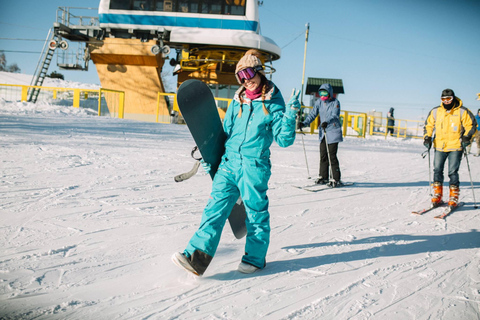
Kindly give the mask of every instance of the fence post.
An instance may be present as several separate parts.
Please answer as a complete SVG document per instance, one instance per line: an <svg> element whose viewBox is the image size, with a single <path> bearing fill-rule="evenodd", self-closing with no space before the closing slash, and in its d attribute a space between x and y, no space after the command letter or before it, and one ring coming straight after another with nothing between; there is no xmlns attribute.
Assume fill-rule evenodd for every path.
<svg viewBox="0 0 480 320"><path fill-rule="evenodd" d="M79 108L80 104L80 89L74 89L73 106L73 107L78 108Z"/></svg>
<svg viewBox="0 0 480 320"><path fill-rule="evenodd" d="M347 133L347 129L348 125L349 117L348 111L344 111L344 115L342 127L343 137L345 137Z"/></svg>
<svg viewBox="0 0 480 320"><path fill-rule="evenodd" d="M101 104L102 94L102 90L100 87L99 91L98 104L98 116L101 116Z"/></svg>
<svg viewBox="0 0 480 320"><path fill-rule="evenodd" d="M28 86L22 86L21 101L22 102L26 102L28 99Z"/></svg>
<svg viewBox="0 0 480 320"><path fill-rule="evenodd" d="M124 106L125 94L124 92L120 92L119 107L119 118L122 119L124 118Z"/></svg>
<svg viewBox="0 0 480 320"><path fill-rule="evenodd" d="M158 123L159 117L160 100L160 92L157 92L157 102L156 117L156 123Z"/></svg>

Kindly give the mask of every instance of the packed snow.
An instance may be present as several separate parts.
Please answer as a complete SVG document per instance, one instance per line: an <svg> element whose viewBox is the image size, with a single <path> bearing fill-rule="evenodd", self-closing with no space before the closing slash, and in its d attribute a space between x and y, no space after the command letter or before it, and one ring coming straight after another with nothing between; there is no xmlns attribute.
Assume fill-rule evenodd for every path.
<svg viewBox="0 0 480 320"><path fill-rule="evenodd" d="M480 319L480 210L474 208L474 191L478 203L480 184L479 157L468 156L473 184L473 190L465 158L460 169L462 207L444 220L433 219L442 209L419 216L410 213L428 206L430 194L428 157L422 159L422 140L386 137L348 138L340 144L338 153L344 181L355 182L353 186L314 193L293 187L312 183L319 165L318 136L298 136L294 145L285 149L272 145L272 175L269 192L272 233L266 268L250 275L237 272L245 241L235 239L227 224L216 255L203 277L196 277L178 268L169 259L174 252L182 251L198 226L211 189L211 179L202 170L188 181L174 183L174 175L190 170L195 162L189 155L194 143L185 125L146 123L95 116L85 110L43 102L38 105L0 100L0 155L1 171L0 194L0 319L383 319Z"/></svg>

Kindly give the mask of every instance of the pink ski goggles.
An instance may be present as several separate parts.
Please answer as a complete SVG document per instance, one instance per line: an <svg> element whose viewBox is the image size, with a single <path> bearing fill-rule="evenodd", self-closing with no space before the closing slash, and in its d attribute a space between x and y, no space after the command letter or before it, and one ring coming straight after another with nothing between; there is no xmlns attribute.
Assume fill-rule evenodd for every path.
<svg viewBox="0 0 480 320"><path fill-rule="evenodd" d="M254 78L258 71L262 70L263 69L262 66L257 66L255 67L249 67L238 72L236 74L237 81L241 84L243 84L246 80L250 80L253 78Z"/></svg>

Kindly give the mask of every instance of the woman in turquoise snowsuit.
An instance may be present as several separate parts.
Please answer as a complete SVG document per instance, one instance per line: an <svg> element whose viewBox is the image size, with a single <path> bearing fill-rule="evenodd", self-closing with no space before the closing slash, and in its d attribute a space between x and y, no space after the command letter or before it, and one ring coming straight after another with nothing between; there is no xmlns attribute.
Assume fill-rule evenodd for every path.
<svg viewBox="0 0 480 320"><path fill-rule="evenodd" d="M296 115L300 106L298 99L299 92L293 95L286 107L280 91L272 82L266 79L260 60L255 55L246 54L237 64L236 73L237 79L242 86L236 93L226 113L223 124L227 139L225 143L225 152L213 180L211 195L202 217L201 225L192 237L183 253L175 253L172 259L176 264L197 275L202 275L214 256L227 218L240 195L243 200L247 214L246 225L247 229L245 253L238 268L239 272L250 273L265 267L267 250L269 245L270 232L267 190L271 173L270 146L274 139L282 148L294 144Z"/></svg>

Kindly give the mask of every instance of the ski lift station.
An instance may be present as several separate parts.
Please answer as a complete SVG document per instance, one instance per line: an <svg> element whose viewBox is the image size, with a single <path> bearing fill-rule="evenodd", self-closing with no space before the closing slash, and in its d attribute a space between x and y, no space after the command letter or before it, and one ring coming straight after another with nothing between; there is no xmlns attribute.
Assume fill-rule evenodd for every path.
<svg viewBox="0 0 480 320"><path fill-rule="evenodd" d="M158 93L165 93L161 73L165 63L169 63L173 68L173 72L177 77L177 87L183 82L189 79L200 79L209 85L216 97L231 98L238 87L234 74L237 61L250 49L257 49L268 73L274 73L271 62L280 58L281 51L274 41L260 34L260 29L257 0L100 0L97 17L96 9L90 8L91 15L78 15L74 13L84 8L58 8L57 19L47 39L48 45L44 51L39 74L35 74L36 84L41 86L55 49L58 49L57 62L60 69L87 70L90 59L95 64L102 87L125 92L125 115L131 119L152 121L159 109L160 116L169 118L171 108L168 104L168 99L158 99ZM76 42L82 46L74 56L66 54L71 42Z"/></svg>

